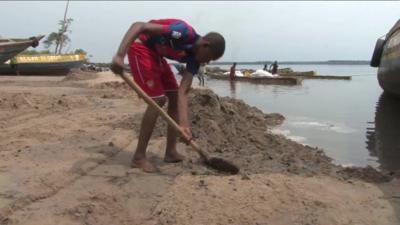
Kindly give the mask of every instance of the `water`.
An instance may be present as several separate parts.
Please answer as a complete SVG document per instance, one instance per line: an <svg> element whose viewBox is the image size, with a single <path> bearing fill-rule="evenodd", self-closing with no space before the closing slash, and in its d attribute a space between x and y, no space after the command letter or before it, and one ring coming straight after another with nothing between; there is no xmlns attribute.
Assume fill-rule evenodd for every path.
<svg viewBox="0 0 400 225"><path fill-rule="evenodd" d="M260 85L242 82L232 84L228 81L216 80L207 80L205 85L221 96L229 96L243 100L251 106L255 106L268 113L275 112L285 115L286 119L282 125L273 130L301 143L323 148L327 155L333 158L336 163L344 165L364 166L368 165L393 170L400 169L400 101L389 99L385 96L381 96L383 92L379 86L376 77L376 69L365 65L280 65L280 68L290 67L297 71L306 71L313 70L322 75L352 75L352 81L340 80L304 80L302 85L294 86L270 85ZM246 68L261 69L264 65L238 65L237 69Z"/></svg>

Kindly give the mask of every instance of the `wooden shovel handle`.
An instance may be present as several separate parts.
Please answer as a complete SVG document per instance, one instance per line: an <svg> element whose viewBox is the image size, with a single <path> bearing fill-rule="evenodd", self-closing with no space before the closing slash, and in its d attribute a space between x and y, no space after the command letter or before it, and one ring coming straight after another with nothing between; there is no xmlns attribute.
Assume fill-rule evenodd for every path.
<svg viewBox="0 0 400 225"><path fill-rule="evenodd" d="M161 117L166 120L168 124L174 128L183 137L185 137L184 133L179 125L152 99L132 80L124 73L121 76L124 81L142 98L143 98L146 103L150 106L157 110ZM189 143L189 144L203 159L208 160L208 155L204 152L201 149L192 139Z"/></svg>

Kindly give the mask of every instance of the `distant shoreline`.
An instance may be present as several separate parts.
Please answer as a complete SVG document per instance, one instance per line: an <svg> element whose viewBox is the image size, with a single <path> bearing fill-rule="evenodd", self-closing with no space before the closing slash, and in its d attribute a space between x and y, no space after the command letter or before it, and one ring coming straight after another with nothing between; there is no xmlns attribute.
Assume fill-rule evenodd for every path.
<svg viewBox="0 0 400 225"><path fill-rule="evenodd" d="M329 60L327 61L278 61L278 64L289 65L369 65L371 61L367 60ZM223 62L212 62L209 64L210 66L227 65L231 65L235 62L239 65L262 65L267 64L269 65L273 63L273 61L255 61L251 62L239 61L227 61ZM93 64L95 64L99 66L108 67L112 64L110 63L105 63L96 62ZM181 63L176 62L169 62L169 64L173 65L177 65Z"/></svg>
<svg viewBox="0 0 400 225"><path fill-rule="evenodd" d="M329 60L327 61L278 61L279 64L292 65L369 65L370 61L368 60ZM239 65L256 65L271 64L274 62L272 61L263 61L247 62L243 62L237 61L236 63ZM213 62L209 64L211 65L230 65L234 63L234 61L230 61L228 62Z"/></svg>

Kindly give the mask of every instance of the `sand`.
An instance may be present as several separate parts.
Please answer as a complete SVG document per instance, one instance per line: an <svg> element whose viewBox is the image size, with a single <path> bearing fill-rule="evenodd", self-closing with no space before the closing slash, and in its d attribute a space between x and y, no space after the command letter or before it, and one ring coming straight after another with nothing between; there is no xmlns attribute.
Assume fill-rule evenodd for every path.
<svg viewBox="0 0 400 225"><path fill-rule="evenodd" d="M379 200L382 191L372 185L359 182L349 183L343 183L329 177L310 177L306 178L294 175L271 174L267 175L250 175L249 179L241 179L237 177L199 177L195 178L188 176L182 176L176 179L175 184L156 207L153 214L157 219L155 224L272 224L280 225L295 224L323 225L328 224L361 224L365 225L382 224L392 224L394 220L390 205L387 201Z"/></svg>
<svg viewBox="0 0 400 225"><path fill-rule="evenodd" d="M332 164L332 160L319 149L301 145L282 136L270 133L269 129L283 121L285 117L279 114L267 114L238 100L220 97L206 89L195 89L191 91L190 101L191 121L194 135L200 146L212 155L230 160L241 168L241 173L234 176L224 175L203 166L196 154L183 144L178 144L178 149L187 159L181 164L167 164L162 161L165 147L165 123L159 120L149 147L149 158L159 168L160 172L148 174L129 167L131 157L136 145L139 123L146 106L118 77L107 72L93 73L75 71L66 77L24 76L0 76L0 161L0 224L238 224L399 224L399 179L396 174L376 171L372 168L345 168Z"/></svg>

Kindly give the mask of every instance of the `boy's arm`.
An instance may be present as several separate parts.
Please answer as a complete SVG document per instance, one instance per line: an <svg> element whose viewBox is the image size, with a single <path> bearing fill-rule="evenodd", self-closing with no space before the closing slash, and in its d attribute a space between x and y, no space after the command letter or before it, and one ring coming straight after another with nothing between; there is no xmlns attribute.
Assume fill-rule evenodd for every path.
<svg viewBox="0 0 400 225"><path fill-rule="evenodd" d="M178 91L178 106L179 124L184 132L186 136L186 141L188 141L192 139L192 135L190 130L190 126L188 116L188 94L192 84L193 76L190 72L186 71L183 74L181 82Z"/></svg>
<svg viewBox="0 0 400 225"><path fill-rule="evenodd" d="M113 59L111 68L113 72L118 74L122 74L124 62L124 58L127 52L129 46L131 42L135 41L138 36L142 33L145 33L153 36L154 35L162 35L164 31L163 25L141 22L136 22L131 25L131 26L126 33L120 45L116 54Z"/></svg>

